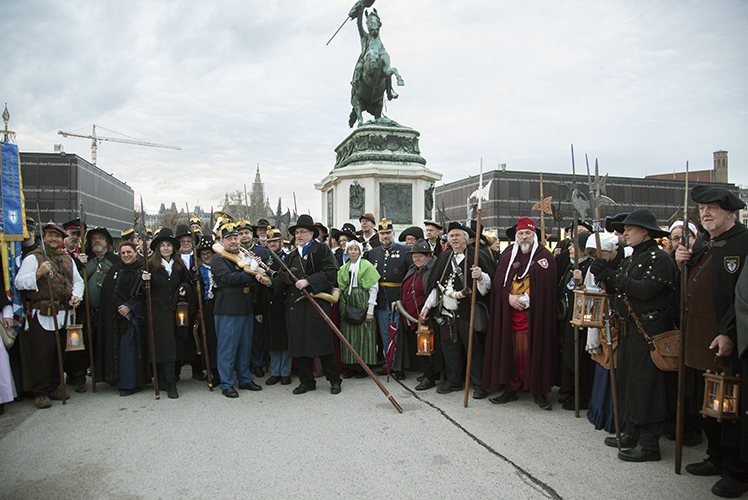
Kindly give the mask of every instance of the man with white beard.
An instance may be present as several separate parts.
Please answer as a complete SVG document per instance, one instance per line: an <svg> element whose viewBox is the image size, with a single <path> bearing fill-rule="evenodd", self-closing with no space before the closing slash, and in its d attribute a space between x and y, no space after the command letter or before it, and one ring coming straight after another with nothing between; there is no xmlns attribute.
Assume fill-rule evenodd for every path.
<svg viewBox="0 0 748 500"><path fill-rule="evenodd" d="M557 343L556 297L557 281L556 263L550 251L539 244L534 221L524 216L517 221L516 243L511 252L504 255L494 276L491 313L486 340L482 380L483 388L492 391L505 391L500 395L491 399L493 403L504 404L518 399L518 390L523 388L533 395L536 403L542 410L551 410L551 404L546 398L555 380Z"/></svg>

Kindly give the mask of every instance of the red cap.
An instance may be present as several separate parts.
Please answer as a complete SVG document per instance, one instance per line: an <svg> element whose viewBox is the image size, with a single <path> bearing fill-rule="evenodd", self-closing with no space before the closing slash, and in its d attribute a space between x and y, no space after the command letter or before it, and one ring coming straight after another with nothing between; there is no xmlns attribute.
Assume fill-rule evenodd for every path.
<svg viewBox="0 0 748 500"><path fill-rule="evenodd" d="M531 231L536 232L536 228L534 220L530 218L526 217L518 218L517 225L517 232L521 230L528 229L533 230Z"/></svg>

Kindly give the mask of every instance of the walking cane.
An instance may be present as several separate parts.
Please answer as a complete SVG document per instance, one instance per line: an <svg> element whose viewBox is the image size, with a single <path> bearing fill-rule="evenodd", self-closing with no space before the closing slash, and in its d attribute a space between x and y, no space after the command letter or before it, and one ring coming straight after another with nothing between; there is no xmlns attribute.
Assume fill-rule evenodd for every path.
<svg viewBox="0 0 748 500"><path fill-rule="evenodd" d="M155 347L155 341L153 327L153 316L151 298L150 280L143 280L146 294L147 315L149 335L151 355L152 373L156 400L160 399L158 383L158 374ZM141 195L141 218L140 220L144 269L147 274L149 272L148 263L148 253L146 245L146 231L144 219L145 214L143 204L143 200Z"/></svg>
<svg viewBox="0 0 748 500"><path fill-rule="evenodd" d="M62 350L59 332L59 327L57 319L57 315L55 309L55 304L50 273L45 273L47 277L47 281L50 297L50 307L52 308L51 312L55 329L55 336L58 359L60 383L62 398L62 404L65 405L67 397L64 376L64 372L62 354ZM43 262L49 261L42 235L41 248L42 250ZM41 224L41 219L39 206L37 202L37 216Z"/></svg>
<svg viewBox="0 0 748 500"><path fill-rule="evenodd" d="M89 356L91 375L92 387L93 393L97 392L94 364L94 360L92 336L92 327L90 311L90 306L88 288L88 278L86 265L83 266L84 294L84 301L86 317L87 332ZM82 202L79 206L79 219L81 235L81 251L85 251L85 240L87 232L85 221L85 213L83 209L83 205Z"/></svg>
<svg viewBox="0 0 748 500"><path fill-rule="evenodd" d="M686 339L685 335L687 318L686 312L686 298L687 276L685 262L681 269L680 317L680 351L678 377L678 390L677 403L676 426L675 461L675 474L681 474L685 403L685 373L686 369L685 360L685 355ZM689 165L686 161L685 189L683 213L683 221L681 243L687 249L689 248L690 232L688 228L688 199Z"/></svg>
<svg viewBox="0 0 748 500"><path fill-rule="evenodd" d="M398 403L359 355L347 339L343 335L338 328L321 307L307 291L306 289L300 289L338 337L343 344L348 348L360 365L378 386L399 413L403 411ZM289 269L285 263L272 249L268 248L271 254L289 274L295 283L298 279L293 272Z"/></svg>

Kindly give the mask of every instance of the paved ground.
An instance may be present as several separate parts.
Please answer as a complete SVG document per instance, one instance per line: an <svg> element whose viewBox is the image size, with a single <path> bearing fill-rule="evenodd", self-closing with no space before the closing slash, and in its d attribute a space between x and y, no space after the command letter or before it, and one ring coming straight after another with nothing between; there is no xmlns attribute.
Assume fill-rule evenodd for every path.
<svg viewBox="0 0 748 500"><path fill-rule="evenodd" d="M180 398L155 400L152 390L121 398L110 386L100 385L98 393L74 394L65 407L56 401L51 409L35 410L32 400L6 405L6 414L0 418L0 499L215 499L248 498L258 495L271 499L433 498L592 499L686 499L715 498L709 491L716 479L673 474L674 443L662 439L662 462L635 464L618 461L615 450L601 444L606 434L560 407L557 394L551 395L554 411L540 411L526 392L517 402L501 406L471 399L465 410L461 393L438 395L434 389L415 393L415 373L404 381L384 383L405 411L400 415L370 379L345 379L341 395L331 396L328 383L319 378L317 391L298 396L291 393L295 385L266 387L259 393L240 391L240 398L231 400L191 379L178 383ZM705 444L695 448L684 448L684 464L703 459Z"/></svg>

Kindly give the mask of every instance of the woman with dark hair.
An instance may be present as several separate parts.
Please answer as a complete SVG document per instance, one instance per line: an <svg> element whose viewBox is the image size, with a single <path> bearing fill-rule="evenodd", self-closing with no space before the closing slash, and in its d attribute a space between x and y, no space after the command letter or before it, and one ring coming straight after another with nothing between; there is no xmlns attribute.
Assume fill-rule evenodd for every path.
<svg viewBox="0 0 748 500"><path fill-rule="evenodd" d="M157 233L150 246L153 253L150 259L150 273L143 272L143 279L151 282L151 304L153 315L153 329L156 359L158 365L159 377L165 380L168 397L174 399L179 397L176 387L175 365L178 358L177 348L178 344L177 338L178 334L184 336L191 334L191 328L183 327L178 330L175 323L175 306L179 297L190 298L192 289L190 273L185 267L181 258L176 257L176 250L180 245L169 228L165 228Z"/></svg>
<svg viewBox="0 0 748 500"><path fill-rule="evenodd" d="M121 396L129 396L139 391L148 381L151 375L149 350L147 333L143 327L145 315L141 276L143 264L138 257L136 244L131 241L124 241L119 248L120 262L112 265L102 283L100 301L99 341L97 345L97 378L119 388Z"/></svg>

